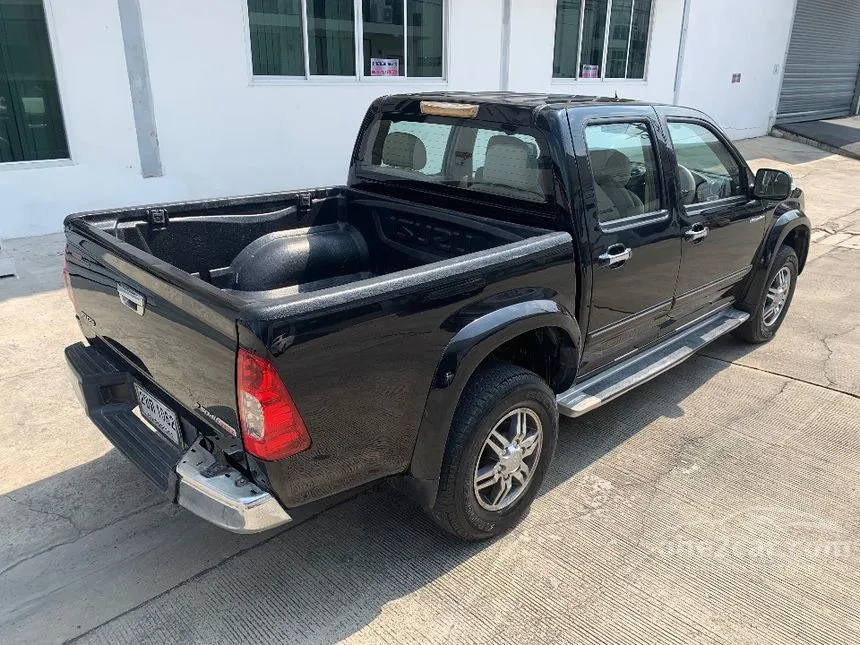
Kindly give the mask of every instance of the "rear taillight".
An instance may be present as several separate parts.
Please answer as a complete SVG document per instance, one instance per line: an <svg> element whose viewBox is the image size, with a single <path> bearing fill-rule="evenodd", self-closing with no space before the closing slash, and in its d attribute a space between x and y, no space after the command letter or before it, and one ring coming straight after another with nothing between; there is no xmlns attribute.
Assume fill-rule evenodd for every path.
<svg viewBox="0 0 860 645"><path fill-rule="evenodd" d="M237 360L237 390L239 414L245 450L264 460L277 460L302 452L310 447L311 440L300 414L273 365L268 361L240 348Z"/></svg>

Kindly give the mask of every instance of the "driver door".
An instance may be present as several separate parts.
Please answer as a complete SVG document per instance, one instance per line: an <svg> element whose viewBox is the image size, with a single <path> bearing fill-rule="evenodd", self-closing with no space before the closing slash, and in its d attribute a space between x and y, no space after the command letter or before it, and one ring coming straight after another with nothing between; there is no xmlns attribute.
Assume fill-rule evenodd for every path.
<svg viewBox="0 0 860 645"><path fill-rule="evenodd" d="M753 198L751 192L751 174L742 158L715 125L698 116L694 117L668 110L664 111L665 125L676 159L677 197L682 239L682 259L675 296L676 300L672 317L679 325L732 301L738 286L748 275L765 231L765 208L762 202Z"/></svg>

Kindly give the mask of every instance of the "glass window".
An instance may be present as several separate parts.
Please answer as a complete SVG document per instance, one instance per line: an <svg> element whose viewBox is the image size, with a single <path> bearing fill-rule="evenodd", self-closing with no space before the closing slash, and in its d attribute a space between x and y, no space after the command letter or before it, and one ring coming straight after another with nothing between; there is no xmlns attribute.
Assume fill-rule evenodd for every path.
<svg viewBox="0 0 860 645"><path fill-rule="evenodd" d="M452 130L452 126L444 124L432 123L421 123L405 121L391 123L388 133L388 137L395 133L405 133L418 139L423 147L425 161L422 167L414 169L425 175L441 175L445 153ZM391 165L385 163L385 155L383 155L383 165Z"/></svg>
<svg viewBox="0 0 860 645"><path fill-rule="evenodd" d="M249 18L251 41L253 74L258 75L305 76L301 16L301 2L297 0L248 0Z"/></svg>
<svg viewBox="0 0 860 645"><path fill-rule="evenodd" d="M631 23L631 14L634 0L613 0L611 9L605 78L626 78L627 55Z"/></svg>
<svg viewBox="0 0 860 645"><path fill-rule="evenodd" d="M354 5L352 0L307 0L309 71L310 75L328 75L355 76L355 25L353 13Z"/></svg>
<svg viewBox="0 0 860 645"><path fill-rule="evenodd" d="M580 77L585 78L596 78L601 76L602 71L604 38L608 4L607 0L585 0L584 7L584 14L582 30L582 40L580 56Z"/></svg>
<svg viewBox="0 0 860 645"><path fill-rule="evenodd" d="M629 53L629 59L626 78L640 79L645 77L646 60L652 5L651 0L634 0L633 15Z"/></svg>
<svg viewBox="0 0 860 645"><path fill-rule="evenodd" d="M407 0L408 73L410 77L443 77L443 6L444 0Z"/></svg>
<svg viewBox="0 0 860 645"><path fill-rule="evenodd" d="M741 182L742 171L727 147L707 128L698 124L678 122L669 122L669 131L676 154L678 179L682 202L686 205L691 205L744 195L746 191Z"/></svg>
<svg viewBox="0 0 860 645"><path fill-rule="evenodd" d="M69 156L43 5L41 0L0 0L0 162L10 162L65 158Z"/></svg>
<svg viewBox="0 0 860 645"><path fill-rule="evenodd" d="M350 0L248 0L248 10L253 74L260 76L364 76L421 77L442 78L444 66L444 0L361 0L359 17L355 15L355 3ZM358 70L356 60L357 27L361 23L363 60Z"/></svg>
<svg viewBox="0 0 860 645"><path fill-rule="evenodd" d="M363 24L364 76L400 76L404 74L404 37L403 4L402 0L363 0Z"/></svg>
<svg viewBox="0 0 860 645"><path fill-rule="evenodd" d="M594 179L599 221L603 223L661 210L660 183L653 142L648 126L643 123L611 123L586 126L585 135L590 165Z"/></svg>
<svg viewBox="0 0 860 645"><path fill-rule="evenodd" d="M523 133L508 134L498 130L486 129L476 129L472 158L472 176L466 183L467 187L477 191L495 194L500 196L537 202L546 202L551 181L549 170L549 159L542 151L534 135Z"/></svg>
<svg viewBox="0 0 860 645"><path fill-rule="evenodd" d="M617 78L644 79L651 12L651 0L611 0L611 10L609 0L557 0L557 6L553 74L553 78Z"/></svg>
<svg viewBox="0 0 860 645"><path fill-rule="evenodd" d="M547 202L552 189L551 162L535 133L526 132L506 133L500 130L462 126L455 130L453 125L446 123L380 120L371 127L362 144L361 165L394 178L418 180L510 199L516 199L534 202ZM450 154L451 163L445 165L446 154Z"/></svg>
<svg viewBox="0 0 860 645"><path fill-rule="evenodd" d="M579 43L581 4L580 0L558 0L555 30L555 44L553 68L553 78L576 78L576 73Z"/></svg>

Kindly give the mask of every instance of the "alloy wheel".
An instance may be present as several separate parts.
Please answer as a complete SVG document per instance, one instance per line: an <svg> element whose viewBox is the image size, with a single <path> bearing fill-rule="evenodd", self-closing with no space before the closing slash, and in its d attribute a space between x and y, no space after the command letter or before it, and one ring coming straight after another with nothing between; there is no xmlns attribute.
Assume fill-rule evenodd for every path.
<svg viewBox="0 0 860 645"><path fill-rule="evenodd" d="M478 457L473 479L473 488L475 496L480 506L489 511L500 511L512 505L521 496L528 486L540 456L543 433L543 426L537 414L529 408L517 408L504 416L492 429L484 442Z"/></svg>
<svg viewBox="0 0 860 645"><path fill-rule="evenodd" d="M790 292L791 284L791 272L788 266L783 266L777 273L768 288L765 300L762 319L765 326L770 327L779 319L780 315L784 309Z"/></svg>

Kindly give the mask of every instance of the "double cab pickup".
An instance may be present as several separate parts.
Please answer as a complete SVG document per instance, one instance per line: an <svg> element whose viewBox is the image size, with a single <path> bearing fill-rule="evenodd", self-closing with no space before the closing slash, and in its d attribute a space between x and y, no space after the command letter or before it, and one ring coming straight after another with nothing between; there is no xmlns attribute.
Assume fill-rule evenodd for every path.
<svg viewBox="0 0 860 645"><path fill-rule="evenodd" d="M501 93L444 93L386 96L370 105L357 136L346 186L78 214L66 218L65 279L85 341L65 349L77 395L94 424L172 500L209 521L236 532L260 531L300 520L374 482L391 478L446 530L466 540L485 540L510 528L527 512L551 463L561 416L580 417L681 362L726 332L752 344L770 341L785 318L808 253L811 226L803 211L803 196L787 173L767 168L754 173L714 121L695 109L597 97Z"/></svg>

